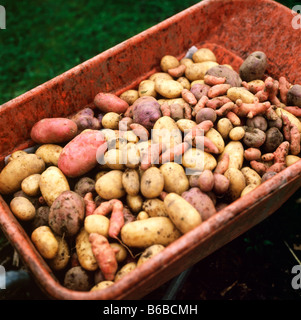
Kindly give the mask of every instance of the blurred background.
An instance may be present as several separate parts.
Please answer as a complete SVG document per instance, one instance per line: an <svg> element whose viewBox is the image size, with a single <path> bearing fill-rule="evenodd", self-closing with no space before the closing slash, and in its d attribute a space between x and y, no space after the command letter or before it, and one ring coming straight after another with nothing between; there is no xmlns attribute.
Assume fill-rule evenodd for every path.
<svg viewBox="0 0 301 320"><path fill-rule="evenodd" d="M179 12L199 2L195 0L131 0L99 1L87 0L68 1L32 0L1 0L0 4L6 8L6 30L0 30L0 105L62 73L96 55ZM162 299L168 295L174 299L215 299L228 300L237 299L241 300L256 299L301 299L301 291L292 289L291 282L292 277L291 270L293 265L300 264L298 254L301 258L301 234L300 229L301 195L299 190L286 204L266 220L199 263L183 275L183 279L175 278L145 298L150 299ZM0 230L0 264L9 269L18 270L24 266ZM8 291L0 299L41 299L43 295L33 282L27 281L26 286ZM299 3L295 1L277 1L290 8ZM171 288L177 289L175 294Z"/></svg>

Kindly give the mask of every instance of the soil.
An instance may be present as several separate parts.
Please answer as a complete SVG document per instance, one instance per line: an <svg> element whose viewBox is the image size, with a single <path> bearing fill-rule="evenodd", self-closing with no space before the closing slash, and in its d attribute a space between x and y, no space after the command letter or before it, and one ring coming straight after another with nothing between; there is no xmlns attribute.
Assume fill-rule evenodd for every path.
<svg viewBox="0 0 301 320"><path fill-rule="evenodd" d="M278 210L268 218L242 235L215 252L178 276L146 296L142 300L301 300L301 283L299 289L294 289L291 282L294 276L292 269L294 265L300 264L301 256L301 190L299 190ZM0 290L0 300L37 300L48 299L33 280L8 290ZM13 248L8 243L1 243L0 250L1 261L7 270L18 270L24 268L21 263L17 266Z"/></svg>

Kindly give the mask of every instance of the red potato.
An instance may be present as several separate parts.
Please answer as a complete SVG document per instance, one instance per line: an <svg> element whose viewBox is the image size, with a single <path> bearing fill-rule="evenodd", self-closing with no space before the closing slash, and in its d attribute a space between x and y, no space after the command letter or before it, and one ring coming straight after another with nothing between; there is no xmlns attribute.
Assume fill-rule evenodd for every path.
<svg viewBox="0 0 301 320"><path fill-rule="evenodd" d="M31 139L35 142L39 144L57 144L67 142L74 138L78 134L78 129L77 124L73 121L69 119L65 118L44 118L36 123L32 128L31 133Z"/></svg>
<svg viewBox="0 0 301 320"><path fill-rule="evenodd" d="M109 93L100 92L95 96L94 101L95 106L101 111L105 113L110 112L114 112L119 114L124 113L126 112L129 106L129 104L128 103L117 96L113 94Z"/></svg>
<svg viewBox="0 0 301 320"><path fill-rule="evenodd" d="M61 171L68 177L78 177L85 174L96 166L98 162L97 159L100 155L97 150L103 148L103 153L106 149L106 141L103 133L97 130L89 130L91 131L86 131L77 136L66 145L63 149L58 160L58 166Z"/></svg>

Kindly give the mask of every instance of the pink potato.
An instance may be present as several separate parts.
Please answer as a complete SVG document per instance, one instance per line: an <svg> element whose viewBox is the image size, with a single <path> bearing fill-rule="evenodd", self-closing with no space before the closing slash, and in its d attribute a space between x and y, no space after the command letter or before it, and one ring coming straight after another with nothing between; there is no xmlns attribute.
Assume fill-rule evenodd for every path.
<svg viewBox="0 0 301 320"><path fill-rule="evenodd" d="M76 136L78 132L77 124L70 119L66 118L45 118L35 123L31 130L31 139L35 142L41 144L61 143L68 142Z"/></svg>
<svg viewBox="0 0 301 320"><path fill-rule="evenodd" d="M66 145L63 149L58 160L58 168L68 177L74 178L83 175L95 167L98 163L97 158L99 152L101 149L103 153L107 149L106 145L106 141L104 135L101 131L95 130L90 130L83 132L77 136Z"/></svg>
<svg viewBox="0 0 301 320"><path fill-rule="evenodd" d="M129 106L129 104L114 94L101 92L95 96L94 101L95 106L101 111L105 113L110 112L114 112L120 114L125 113Z"/></svg>

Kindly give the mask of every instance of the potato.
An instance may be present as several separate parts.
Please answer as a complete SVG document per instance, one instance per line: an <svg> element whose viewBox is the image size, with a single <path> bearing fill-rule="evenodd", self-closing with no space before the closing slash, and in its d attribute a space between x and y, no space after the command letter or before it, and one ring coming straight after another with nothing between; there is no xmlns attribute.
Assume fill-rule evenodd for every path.
<svg viewBox="0 0 301 320"><path fill-rule="evenodd" d="M166 246L171 243L175 240L179 238L181 234L172 222L168 217L152 217L142 220L138 220L130 222L123 226L121 230L121 239L123 243L127 246L135 248L146 248L152 245L156 244L160 244Z"/></svg>
<svg viewBox="0 0 301 320"><path fill-rule="evenodd" d="M99 92L94 98L94 103L97 108L102 112L105 113L110 112L114 112L120 114L125 113L129 106L129 104L124 100L114 94L110 93Z"/></svg>
<svg viewBox="0 0 301 320"><path fill-rule="evenodd" d="M124 246L123 247L120 243L114 242L112 243L110 243L110 245L113 249L114 250L116 259L118 263L124 262L127 257L127 251Z"/></svg>
<svg viewBox="0 0 301 320"><path fill-rule="evenodd" d="M114 281L116 282L120 280L122 278L127 274L134 270L137 266L137 263L135 262L130 262L121 267L117 273L116 273Z"/></svg>
<svg viewBox="0 0 301 320"><path fill-rule="evenodd" d="M301 157L293 155L289 155L285 157L286 166L294 165L293 164L301 159L299 158Z"/></svg>
<svg viewBox="0 0 301 320"><path fill-rule="evenodd" d="M40 226L33 231L31 235L31 239L33 243L43 258L48 259L53 259L57 254L59 249L59 245L58 242L50 228L47 226Z"/></svg>
<svg viewBox="0 0 301 320"><path fill-rule="evenodd" d="M266 133L263 131L257 128L246 127L245 130L245 134L243 139L243 143L248 147L246 148L258 148L262 146L265 143L266 139Z"/></svg>
<svg viewBox="0 0 301 320"><path fill-rule="evenodd" d="M212 128L204 135L211 140L218 149L219 153L222 153L224 150L225 144L223 138L219 132L216 129Z"/></svg>
<svg viewBox="0 0 301 320"><path fill-rule="evenodd" d="M160 170L163 176L164 180L164 190L167 192L174 192L178 194L181 194L189 188L189 181L182 166L180 164L173 162L167 162L160 166Z"/></svg>
<svg viewBox="0 0 301 320"><path fill-rule="evenodd" d="M204 221L206 220L214 214L216 213L216 210L214 204L212 200L207 193L203 192L197 187L193 187L188 190L182 194L183 199L184 199L192 205L197 211L201 217L201 220ZM185 211L183 211L184 215Z"/></svg>
<svg viewBox="0 0 301 320"><path fill-rule="evenodd" d="M102 119L102 124L103 128L107 129L118 130L119 126L119 122L121 119L121 115L117 113L113 112L109 112L105 114Z"/></svg>
<svg viewBox="0 0 301 320"><path fill-rule="evenodd" d="M199 80L203 80L206 73L209 69L213 67L218 66L218 63L213 61L203 61L205 62L196 63L189 65L186 67L185 74L186 78L191 81Z"/></svg>
<svg viewBox="0 0 301 320"><path fill-rule="evenodd" d="M298 129L298 130L301 134L301 121L299 121L299 119L291 113L284 109L280 108L276 108L276 112L279 117L281 117L281 113L283 113L283 115L287 116L290 122L296 125Z"/></svg>
<svg viewBox="0 0 301 320"><path fill-rule="evenodd" d="M16 192L21 189L21 184L24 179L29 176L34 174L38 174L42 173L45 169L45 163L41 158L34 154L26 154L16 158L10 161L3 169L0 174L0 194L10 194Z"/></svg>
<svg viewBox="0 0 301 320"><path fill-rule="evenodd" d="M96 215L90 215L85 217L84 222L84 226L85 230L89 233L97 233L102 235L108 238L108 234L110 221L108 217L102 215L98 215L94 214Z"/></svg>
<svg viewBox="0 0 301 320"><path fill-rule="evenodd" d="M177 58L171 55L166 55L162 57L160 62L160 66L162 70L162 71L167 72L169 68L170 69L178 67L180 64L180 63Z"/></svg>
<svg viewBox="0 0 301 320"><path fill-rule="evenodd" d="M268 127L268 124L266 119L265 118L265 117L259 115L252 118L248 118L246 122L246 125L249 127L257 128L263 131L266 131Z"/></svg>
<svg viewBox="0 0 301 320"><path fill-rule="evenodd" d="M148 96L143 96L136 100L132 106L133 110L133 122L136 123L140 124L146 128L148 130L152 129L154 124L161 116L160 104L158 102L154 97Z"/></svg>
<svg viewBox="0 0 301 320"><path fill-rule="evenodd" d="M226 152L229 156L229 168L234 168L241 169L242 166L244 161L244 148L241 142L239 141L230 141L225 147L223 153L219 156L218 161L221 159Z"/></svg>
<svg viewBox="0 0 301 320"><path fill-rule="evenodd" d="M198 181L198 185L201 191L205 192L209 192L213 189L215 180L214 181L214 176L211 170L205 170L199 174Z"/></svg>
<svg viewBox="0 0 301 320"><path fill-rule="evenodd" d="M166 72L157 72L153 74L149 77L149 80L151 80L155 82L159 79L160 81L160 79L165 80L163 79L168 80L173 80L173 77Z"/></svg>
<svg viewBox="0 0 301 320"><path fill-rule="evenodd" d="M158 244L154 244L144 250L140 256L137 262L137 266L139 266L146 262L156 255L157 254L165 249L166 248L162 245Z"/></svg>
<svg viewBox="0 0 301 320"><path fill-rule="evenodd" d="M227 195L231 201L234 201L238 199L241 195L241 193L246 186L246 182L245 178L243 174L239 169L232 167L231 167L224 173L225 177L229 179L230 183Z"/></svg>
<svg viewBox="0 0 301 320"><path fill-rule="evenodd" d="M126 147L122 150L123 154L123 162L127 168L134 169L139 167L140 162L141 158L139 148L136 143L127 143Z"/></svg>
<svg viewBox="0 0 301 320"><path fill-rule="evenodd" d="M279 145L283 142L284 138L282 133L278 128L274 127L270 128L266 131L266 139L264 143L263 147L266 152L274 152Z"/></svg>
<svg viewBox="0 0 301 320"><path fill-rule="evenodd" d="M181 131L182 132L184 133L185 131L187 132L193 128L197 123L195 121L187 119L181 119L176 122L176 123L178 127Z"/></svg>
<svg viewBox="0 0 301 320"><path fill-rule="evenodd" d="M128 143L133 143L135 144L140 141L139 140L140 135L139 137L132 131L125 131L123 135L123 138L127 140Z"/></svg>
<svg viewBox="0 0 301 320"><path fill-rule="evenodd" d="M102 290L114 284L114 281L107 280L103 280L105 281L102 281L93 286L90 291L95 291Z"/></svg>
<svg viewBox="0 0 301 320"><path fill-rule="evenodd" d="M109 168L115 170L123 170L125 167L123 156L123 151L119 149L111 149L104 153L104 164Z"/></svg>
<svg viewBox="0 0 301 320"><path fill-rule="evenodd" d="M148 219L149 217L148 213L144 211L140 211L137 216L136 219L137 220L139 220Z"/></svg>
<svg viewBox="0 0 301 320"><path fill-rule="evenodd" d="M14 152L8 157L7 161L9 162L12 161L12 160L20 157L24 155L28 154L28 153L22 150L19 150Z"/></svg>
<svg viewBox="0 0 301 320"><path fill-rule="evenodd" d="M228 118L222 118L218 120L217 125L217 130L221 135L223 139L227 139L231 130L233 129L233 126L231 122Z"/></svg>
<svg viewBox="0 0 301 320"><path fill-rule="evenodd" d="M264 52L259 51L255 51L250 54L244 61L241 65L239 69L239 74L242 80L248 82L254 80L262 79L266 70L267 66L267 58Z"/></svg>
<svg viewBox="0 0 301 320"><path fill-rule="evenodd" d="M176 145L182 143L182 134L177 125L175 121L171 118L167 116L163 116L155 122L152 132L152 137L153 143L164 143L167 149L171 148Z"/></svg>
<svg viewBox="0 0 301 320"><path fill-rule="evenodd" d="M62 143L67 142L74 138L78 132L78 128L76 123L70 119L64 118L45 118L35 123L31 130L30 136L33 141L39 144L58 144Z"/></svg>
<svg viewBox="0 0 301 320"><path fill-rule="evenodd" d="M84 269L80 266L77 266L70 268L66 273L64 277L63 283L66 288L70 290L79 291L89 291L93 285L92 278L90 274Z"/></svg>
<svg viewBox="0 0 301 320"><path fill-rule="evenodd" d="M288 90L287 97L287 105L290 106L296 106L301 107L301 85L299 84L295 84L291 86L292 87Z"/></svg>
<svg viewBox="0 0 301 320"><path fill-rule="evenodd" d="M215 55L210 49L206 48L199 48L192 56L192 60L196 63L200 63L206 61L212 61L216 62L216 57Z"/></svg>
<svg viewBox="0 0 301 320"><path fill-rule="evenodd" d="M58 251L55 257L49 260L48 263L51 268L51 269L56 270L56 271L65 269L70 259L70 250L68 244L64 238L57 235L55 235L55 237L58 242Z"/></svg>
<svg viewBox="0 0 301 320"><path fill-rule="evenodd" d="M75 192L67 190L61 193L53 202L50 208L49 217L49 225L53 231L57 234L61 236L70 237L75 236L79 231L82 226L84 220L85 214L85 202L83 198Z"/></svg>
<svg viewBox="0 0 301 320"><path fill-rule="evenodd" d="M139 95L138 90L130 89L122 93L119 97L123 100L127 102L129 106L133 104L139 97Z"/></svg>
<svg viewBox="0 0 301 320"><path fill-rule="evenodd" d="M74 191L80 195L82 197L84 197L87 193L92 192L92 194L95 190L95 180L89 177L81 177L76 183L74 187Z"/></svg>
<svg viewBox="0 0 301 320"><path fill-rule="evenodd" d="M217 117L215 110L214 110L211 108L209 108L205 107L198 111L196 115L196 122L197 124L202 122L206 120L209 120L213 122L214 123L216 121Z"/></svg>
<svg viewBox="0 0 301 320"><path fill-rule="evenodd" d="M127 194L133 196L138 195L138 194L140 190L140 178L137 170L133 169L127 169L123 172L122 177L122 184Z"/></svg>
<svg viewBox="0 0 301 320"><path fill-rule="evenodd" d="M33 174L24 179L21 184L21 188L23 192L30 196L38 196L40 193L39 183L41 174Z"/></svg>
<svg viewBox="0 0 301 320"><path fill-rule="evenodd" d="M213 174L214 178L214 184L213 191L215 195L220 196L225 194L228 190L230 182L229 181L223 174L215 173Z"/></svg>
<svg viewBox="0 0 301 320"><path fill-rule="evenodd" d="M96 182L95 187L96 191L100 197L106 200L114 199L118 199L124 196L125 194L126 193L122 183L122 176L123 172L119 170L112 170L100 177Z"/></svg>
<svg viewBox="0 0 301 320"><path fill-rule="evenodd" d="M141 187L140 189L143 196L147 198L154 198L158 197L163 190L164 188L164 177L161 171L156 167L151 167L145 171L142 176L141 181Z"/></svg>
<svg viewBox="0 0 301 320"><path fill-rule="evenodd" d="M170 105L170 116L173 120L178 121L179 119L183 119L184 117L184 110L183 106L182 106L179 104L174 104Z"/></svg>
<svg viewBox="0 0 301 320"><path fill-rule="evenodd" d="M68 177L75 178L84 175L95 167L103 154L103 151L98 154L98 150L104 148L104 143L106 142L104 134L98 130L85 130L74 138L68 144L64 146L63 150L60 155L58 161L58 168Z"/></svg>
<svg viewBox="0 0 301 320"><path fill-rule="evenodd" d="M206 73L206 75L210 75L218 77L224 77L226 78L226 82L225 83L229 84L233 87L240 87L242 82L242 80L237 72L225 65L218 65L210 68Z"/></svg>
<svg viewBox="0 0 301 320"><path fill-rule="evenodd" d="M184 89L186 89L190 90L191 86L190 82L189 81L186 77L179 77L176 81L180 83Z"/></svg>
<svg viewBox="0 0 301 320"><path fill-rule="evenodd" d="M59 145L51 144L42 144L35 152L35 154L43 159L47 167L48 166L56 166L58 165L58 161L60 154L64 148Z"/></svg>
<svg viewBox="0 0 301 320"><path fill-rule="evenodd" d="M243 101L241 102L248 103L254 103L255 99L255 96L249 91L243 87L231 87L227 92L227 97L233 101L234 102L235 102L239 99Z"/></svg>
<svg viewBox="0 0 301 320"><path fill-rule="evenodd" d="M257 186L261 184L261 176L254 170L249 167L243 167L241 170L245 178L245 181L247 185L252 184Z"/></svg>
<svg viewBox="0 0 301 320"><path fill-rule="evenodd" d="M180 232L184 234L191 230L202 223L202 219L199 213L189 202L179 195L175 193L170 193L165 197L164 202L168 215L171 220L175 225Z"/></svg>
<svg viewBox="0 0 301 320"><path fill-rule="evenodd" d="M41 193L44 199L50 208L54 201L61 193L65 191L70 190L70 187L68 181L60 169L54 166L50 166L42 173L40 179L39 184Z"/></svg>
<svg viewBox="0 0 301 320"><path fill-rule="evenodd" d="M180 83L175 80L157 80L155 83L155 88L156 92L163 96L163 97L171 99L180 97L183 89L183 87Z"/></svg>
<svg viewBox="0 0 301 320"><path fill-rule="evenodd" d="M42 206L36 209L36 213L34 218L31 222L31 229L33 230L40 226L46 225L47 227L48 225L48 220L50 209L47 205L43 206Z"/></svg>
<svg viewBox="0 0 301 320"><path fill-rule="evenodd" d="M190 148L183 154L182 161L182 165L186 168L185 172L187 173L185 174L193 174L196 172L200 172L207 169L212 170L216 167L217 163L217 162L214 156L210 154L199 149L194 148Z"/></svg>
<svg viewBox="0 0 301 320"><path fill-rule="evenodd" d="M151 217L159 217L161 216L166 217L168 216L166 208L163 201L157 198L153 198L155 199L148 199L143 202L143 204L142 209Z"/></svg>
<svg viewBox="0 0 301 320"><path fill-rule="evenodd" d="M255 189L257 186L256 184L249 184L242 190L241 195L241 197L245 195Z"/></svg>
<svg viewBox="0 0 301 320"><path fill-rule="evenodd" d="M94 271L98 269L98 265L92 250L91 244L89 240L89 234L83 227L76 237L76 251L78 258L78 260L82 268L89 271Z"/></svg>
<svg viewBox="0 0 301 320"><path fill-rule="evenodd" d="M138 89L139 97L146 96L151 96L156 97L157 95L157 93L155 89L155 82L151 80L147 79L149 80L144 80L139 83Z"/></svg>
<svg viewBox="0 0 301 320"><path fill-rule="evenodd" d="M142 208L143 201L142 197L138 194L139 195L127 195L126 198L126 202L131 211L131 212L136 213L140 212Z"/></svg>
<svg viewBox="0 0 301 320"><path fill-rule="evenodd" d="M23 197L15 197L11 200L10 204L10 208L13 213L19 220L24 221L28 221L34 219L34 218L36 214L36 209L34 206L27 198Z"/></svg>
<svg viewBox="0 0 301 320"><path fill-rule="evenodd" d="M245 131L243 127L239 126L238 127L234 127L234 128L230 130L229 134L229 138L234 141L237 141L242 140L245 134Z"/></svg>

